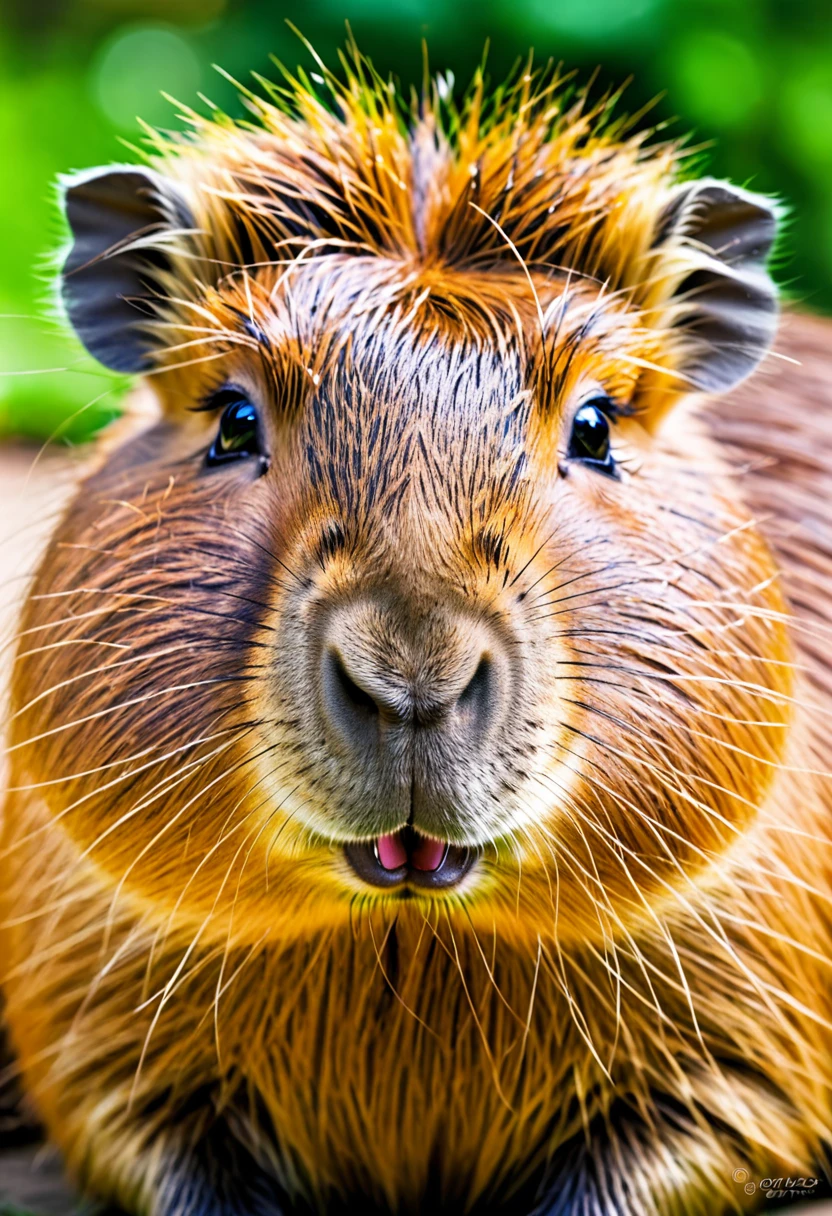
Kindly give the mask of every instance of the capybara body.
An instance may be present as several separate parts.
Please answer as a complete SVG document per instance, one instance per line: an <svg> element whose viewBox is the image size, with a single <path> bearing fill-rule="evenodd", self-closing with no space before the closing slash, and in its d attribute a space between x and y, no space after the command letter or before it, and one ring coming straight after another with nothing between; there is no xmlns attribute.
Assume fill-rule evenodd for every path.
<svg viewBox="0 0 832 1216"><path fill-rule="evenodd" d="M832 404L821 324L789 318L762 370L738 389L774 341L776 298L766 267L777 214L767 199L711 180L685 181L679 149L645 141L557 84L523 78L488 103L479 83L458 113L439 90L407 113L359 58L326 103L299 85L290 103L251 100L257 126L191 117L193 136L158 148L148 167L117 167L72 179L65 194L73 240L62 277L67 313L90 352L112 367L148 373L159 415L107 442L55 532L19 623L9 730L11 778L4 816L2 945L7 1016L28 1094L82 1185L136 1216L271 1216L299 1211L570 1213L663 1216L753 1209L764 1177L817 1175L832 1120L830 764Z"/></svg>

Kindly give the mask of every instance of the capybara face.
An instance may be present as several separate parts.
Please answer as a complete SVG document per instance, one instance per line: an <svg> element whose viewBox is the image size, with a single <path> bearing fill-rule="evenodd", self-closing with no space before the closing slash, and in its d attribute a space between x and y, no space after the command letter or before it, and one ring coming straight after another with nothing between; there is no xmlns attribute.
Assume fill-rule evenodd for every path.
<svg viewBox="0 0 832 1216"><path fill-rule="evenodd" d="M18 786L37 783L55 816L120 889L142 903L244 935L344 920L365 900L426 911L440 903L488 927L595 937L644 915L669 889L707 869L754 817L784 745L788 715L788 654L774 564L687 406L689 393L726 390L753 368L771 339L776 308L764 265L774 228L766 200L712 181L674 185L672 153L576 121L560 129L529 104L509 157L500 125L451 143L424 114L408 132L388 114L368 116L358 95L337 114L286 114L262 103L263 131L244 135L210 127L150 169L114 168L73 180L66 195L73 240L63 276L67 312L90 351L111 366L149 373L160 417L106 452L63 519L32 589L16 669L13 751Z"/></svg>

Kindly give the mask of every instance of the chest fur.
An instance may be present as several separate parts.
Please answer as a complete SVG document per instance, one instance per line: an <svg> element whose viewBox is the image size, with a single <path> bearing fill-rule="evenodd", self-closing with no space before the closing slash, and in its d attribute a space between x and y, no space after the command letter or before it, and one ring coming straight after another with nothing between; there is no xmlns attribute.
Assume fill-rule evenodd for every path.
<svg viewBox="0 0 832 1216"><path fill-rule="evenodd" d="M220 999L215 1043L229 1106L246 1142L260 1144L288 1188L320 1197L332 1193L374 1196L381 1206L404 1211L409 1198L437 1191L465 1206L484 1196L506 1197L535 1183L548 1156L607 1111L614 1097L608 1069L631 1091L651 1084L634 1075L626 1057L633 1044L617 1033L615 983L602 979L592 999L574 989L575 980L549 952L497 949L455 926L399 923L362 926L360 933L339 935L276 957L266 955L245 965Z"/></svg>

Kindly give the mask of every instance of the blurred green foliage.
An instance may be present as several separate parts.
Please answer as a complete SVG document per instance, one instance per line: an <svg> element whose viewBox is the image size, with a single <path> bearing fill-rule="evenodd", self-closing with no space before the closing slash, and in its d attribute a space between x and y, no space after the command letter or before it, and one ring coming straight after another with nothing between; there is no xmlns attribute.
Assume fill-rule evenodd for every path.
<svg viewBox="0 0 832 1216"><path fill-rule="evenodd" d="M458 86L465 86L489 41L488 72L496 80L533 46L537 61L562 60L586 77L600 66L600 82L617 84L632 75L623 106L631 111L658 97L650 121L676 118L672 131L693 131L695 144L714 142L707 155L712 172L784 197L793 212L779 273L790 295L814 310L832 310L832 11L829 0L457 0L452 4L432 0L223 0L0 0L0 143L5 161L0 202L0 372L0 433L79 440L114 414L126 382L103 371L63 331L54 302L53 269L63 236L53 189L59 172L132 156L120 143L141 138L136 116L162 126L174 124L174 111L160 90L191 104L199 91L233 114L242 112L238 96L212 66L216 62L243 81L252 69L275 76L270 52L291 66L310 58L285 21L297 24L327 62L334 65L349 20L359 45L383 73L392 72L406 85L422 79L422 39L427 40L432 69L453 71Z"/></svg>

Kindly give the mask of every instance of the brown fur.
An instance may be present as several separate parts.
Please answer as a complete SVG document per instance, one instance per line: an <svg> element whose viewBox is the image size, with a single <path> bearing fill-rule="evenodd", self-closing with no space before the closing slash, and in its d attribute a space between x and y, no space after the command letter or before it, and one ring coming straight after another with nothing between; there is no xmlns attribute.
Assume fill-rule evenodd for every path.
<svg viewBox="0 0 832 1216"><path fill-rule="evenodd" d="M173 1192L177 1165L215 1125L232 1129L288 1195L326 1209L356 1197L393 1212L439 1204L532 1206L545 1166L561 1192L587 1174L604 1213L707 1213L749 1203L731 1171L813 1173L830 1130L830 694L832 433L821 327L791 319L782 349L804 365L772 361L747 387L714 405L684 398L673 291L689 270L685 249L654 245L678 156L573 108L555 119L555 92L532 108L527 87L488 120L477 92L451 148L430 109L410 142L382 88L353 79L339 120L302 92L300 120L257 102L265 133L215 123L167 165L198 211L201 235L179 238L169 294L155 321L160 418L100 460L58 528L23 612L14 677L10 787L5 817L3 953L9 1018L28 1087L70 1166L94 1190L139 1213L187 1212ZM348 602L368 586L395 597L420 622L438 605L464 606L510 636L523 674L512 719L486 765L455 788L459 819L425 828L487 847L479 869L457 893L400 901L366 892L345 866L338 843L383 830L367 817L366 796L317 739L305 655L323 605ZM192 408L228 379L269 402L270 473L258 479L244 466L206 475L200 460L217 420ZM632 408L615 426L624 475L619 482L562 462L571 402L592 383ZM300 237L293 203L266 207L279 194L321 208Z"/></svg>

